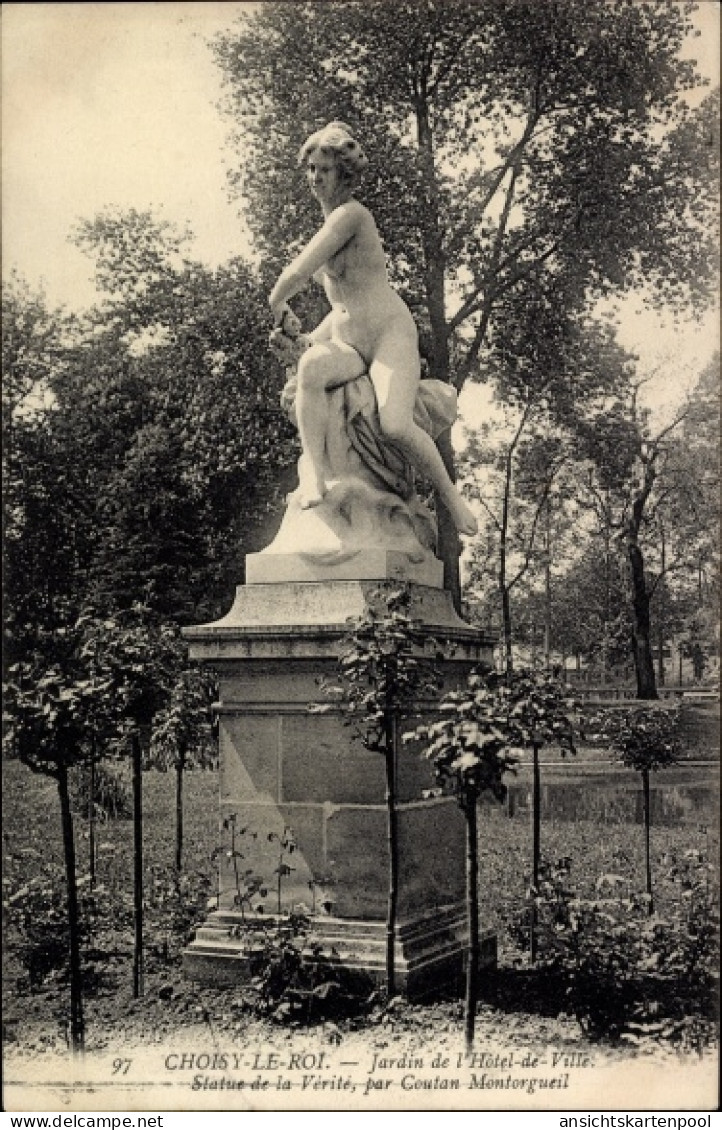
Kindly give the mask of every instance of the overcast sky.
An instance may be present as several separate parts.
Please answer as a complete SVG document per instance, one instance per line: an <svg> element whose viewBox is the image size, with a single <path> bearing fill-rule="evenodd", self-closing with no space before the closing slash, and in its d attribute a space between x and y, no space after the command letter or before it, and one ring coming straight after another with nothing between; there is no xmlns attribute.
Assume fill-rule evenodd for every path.
<svg viewBox="0 0 722 1130"><path fill-rule="evenodd" d="M196 236L196 254L215 265L244 249L243 225L235 205L229 204L222 156L226 128L215 106L221 94L219 70L205 41L215 32L231 25L250 5L239 3L6 4L3 13L3 247L5 268L15 264L31 282L43 280L50 301L83 306L94 298L88 259L67 243L68 233L78 218L91 218L106 205L154 209L180 224L189 223Z"/></svg>
<svg viewBox="0 0 722 1130"><path fill-rule="evenodd" d="M173 3L6 3L3 10L3 269L17 266L31 284L43 284L50 302L82 308L95 297L89 262L66 238L77 218L91 218L105 206L150 208L181 224L189 223L196 236L195 255L214 266L247 249L242 219L228 198L223 160L226 126L215 106L221 95L220 74L207 45L208 38L243 17L256 4L231 2ZM623 343L663 355L671 350L695 366L698 357L710 353L717 336L717 322L712 317L681 335L660 325L657 316L646 315L626 320ZM692 49L703 73L716 82L719 75L719 5L717 0L704 0L699 21L703 34Z"/></svg>

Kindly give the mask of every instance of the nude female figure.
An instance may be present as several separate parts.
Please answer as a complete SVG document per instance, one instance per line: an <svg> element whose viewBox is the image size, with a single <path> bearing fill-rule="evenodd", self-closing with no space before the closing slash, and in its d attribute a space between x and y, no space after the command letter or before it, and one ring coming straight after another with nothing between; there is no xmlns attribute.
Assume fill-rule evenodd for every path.
<svg viewBox="0 0 722 1130"><path fill-rule="evenodd" d="M275 328L282 330L285 317L291 312L287 302L313 278L322 283L332 310L310 336L310 344L299 360L296 414L307 467L300 483L301 507L308 508L320 504L326 489L323 476L324 448L328 410L327 390L354 380L368 370L376 395L381 431L435 487L460 533L472 536L478 529L475 516L450 479L434 440L414 422L413 414L420 377L420 360L416 325L408 308L389 283L383 247L371 212L352 196L357 177L368 161L346 125L334 121L305 141L298 158L305 165L309 186L321 207L325 222L296 258L282 271L269 297Z"/></svg>

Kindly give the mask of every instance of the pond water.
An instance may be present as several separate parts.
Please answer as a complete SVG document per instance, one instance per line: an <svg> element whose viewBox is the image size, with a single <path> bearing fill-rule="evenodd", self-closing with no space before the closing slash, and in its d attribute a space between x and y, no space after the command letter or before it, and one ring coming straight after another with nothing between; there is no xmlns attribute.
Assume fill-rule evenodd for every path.
<svg viewBox="0 0 722 1130"><path fill-rule="evenodd" d="M591 821L609 824L643 823L643 804L640 774L623 768L564 764L541 765L541 809L543 817L566 821ZM650 775L651 818L653 824L671 826L717 824L719 820L719 764L693 764L668 767ZM509 780L505 808L510 817L526 818L532 809L532 787L530 766L520 766L517 776Z"/></svg>
<svg viewBox="0 0 722 1130"><path fill-rule="evenodd" d="M717 699L709 701L686 701L681 704L680 762L650 775L651 818L653 825L675 827L687 825L716 827L719 823L720 769L720 703ZM643 802L640 775L613 761L599 749L587 744L582 739L576 756L561 757L558 751L542 750L541 787L542 818L566 821L591 821L604 824L643 824ZM505 808L508 816L524 819L532 812L531 765L524 760L515 777L507 778L508 792Z"/></svg>

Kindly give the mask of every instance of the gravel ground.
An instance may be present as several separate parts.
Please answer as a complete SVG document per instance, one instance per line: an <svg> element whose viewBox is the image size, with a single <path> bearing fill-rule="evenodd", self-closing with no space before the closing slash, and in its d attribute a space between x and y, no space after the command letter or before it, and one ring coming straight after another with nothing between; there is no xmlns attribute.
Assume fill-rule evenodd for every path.
<svg viewBox="0 0 722 1130"><path fill-rule="evenodd" d="M505 1007L486 1000L479 1006L473 1054L467 1057L463 1044L463 1008L457 1000L412 1005L400 999L361 1018L293 1028L254 1017L242 1008L235 992L197 988L166 972L149 975L143 1000L133 1000L127 991L107 989L88 1002L86 1052L82 1060L72 1060L63 1034L52 1035L49 1020L58 994L36 993L5 1018L5 1110L159 1111L164 1110L429 1110L714 1109L717 1104L717 1061L714 1051L684 1056L651 1041L607 1047L585 1039L575 1020L538 999L525 1002L500 985Z"/></svg>

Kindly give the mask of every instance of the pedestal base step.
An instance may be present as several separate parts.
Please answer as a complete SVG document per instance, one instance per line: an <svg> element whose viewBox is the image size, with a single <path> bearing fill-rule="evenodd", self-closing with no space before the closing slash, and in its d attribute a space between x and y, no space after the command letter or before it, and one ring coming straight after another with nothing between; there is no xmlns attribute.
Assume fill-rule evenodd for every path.
<svg viewBox="0 0 722 1130"><path fill-rule="evenodd" d="M397 990L411 997L427 996L440 988L461 988L466 960L467 937L465 912L460 907L450 907L417 919L397 924L394 952L395 976ZM183 955L184 974L192 980L213 985L235 985L250 976L254 958L263 947L264 931L272 932L279 920L269 915L248 915L219 911L211 914ZM386 927L384 922L328 918L311 918L307 935L298 938L309 961L340 966L347 971L368 977L370 982L381 983L386 979ZM497 959L496 934L487 932L482 935L479 968L495 968Z"/></svg>
<svg viewBox="0 0 722 1130"><path fill-rule="evenodd" d="M443 589L443 564L428 551L415 562L410 559L409 554L388 549L367 548L354 553L347 559L324 561L306 554L289 552L284 553L264 551L246 556L246 585L263 585L296 582L311 582L383 580L407 581L439 589Z"/></svg>

